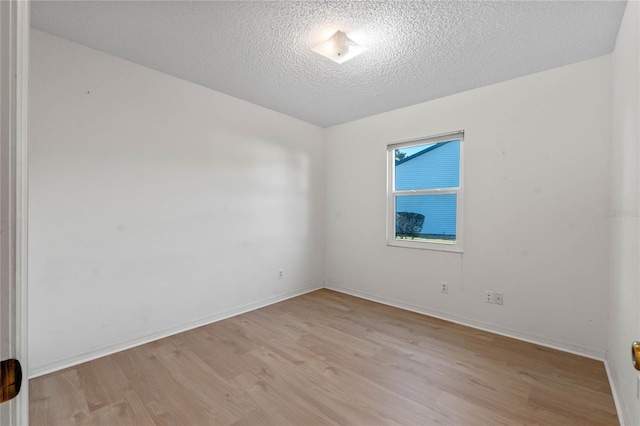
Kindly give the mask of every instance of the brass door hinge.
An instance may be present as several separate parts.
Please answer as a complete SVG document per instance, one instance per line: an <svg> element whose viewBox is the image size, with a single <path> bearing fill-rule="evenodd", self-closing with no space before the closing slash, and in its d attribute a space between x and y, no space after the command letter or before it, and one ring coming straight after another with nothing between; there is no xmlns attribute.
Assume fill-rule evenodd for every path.
<svg viewBox="0 0 640 426"><path fill-rule="evenodd" d="M16 359L8 359L1 362L0 367L0 379L1 383L0 394L0 403L10 400L16 397L20 391L22 380L22 370L20 362Z"/></svg>
<svg viewBox="0 0 640 426"><path fill-rule="evenodd" d="M633 365L636 370L640 370L640 342L636 341L634 341L631 346L632 352L632 361Z"/></svg>

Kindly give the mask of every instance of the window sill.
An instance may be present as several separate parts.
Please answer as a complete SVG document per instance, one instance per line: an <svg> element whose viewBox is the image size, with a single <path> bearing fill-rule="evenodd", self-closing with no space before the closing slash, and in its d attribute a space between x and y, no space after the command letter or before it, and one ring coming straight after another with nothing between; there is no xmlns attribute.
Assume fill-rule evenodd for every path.
<svg viewBox="0 0 640 426"><path fill-rule="evenodd" d="M411 249L426 250L459 253L464 253L460 242L454 244L440 243L434 243L413 241L407 240L408 241L396 240L395 239L391 241L387 241L387 246L390 247L408 248Z"/></svg>

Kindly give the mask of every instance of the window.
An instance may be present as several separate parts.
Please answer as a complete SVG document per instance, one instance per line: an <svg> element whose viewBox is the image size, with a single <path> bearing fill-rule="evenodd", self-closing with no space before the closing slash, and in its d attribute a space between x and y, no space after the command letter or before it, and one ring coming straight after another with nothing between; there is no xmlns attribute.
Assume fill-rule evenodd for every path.
<svg viewBox="0 0 640 426"><path fill-rule="evenodd" d="M388 162L388 211L387 244L393 246L462 252L462 146L464 131L390 145L387 148Z"/></svg>

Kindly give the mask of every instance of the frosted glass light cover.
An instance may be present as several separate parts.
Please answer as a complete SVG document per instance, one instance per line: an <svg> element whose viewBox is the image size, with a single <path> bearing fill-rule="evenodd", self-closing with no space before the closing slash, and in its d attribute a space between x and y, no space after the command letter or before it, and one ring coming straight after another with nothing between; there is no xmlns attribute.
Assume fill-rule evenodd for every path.
<svg viewBox="0 0 640 426"><path fill-rule="evenodd" d="M337 31L326 41L312 48L313 51L330 59L339 64L341 64L367 50L367 48L359 45L352 40L342 31Z"/></svg>

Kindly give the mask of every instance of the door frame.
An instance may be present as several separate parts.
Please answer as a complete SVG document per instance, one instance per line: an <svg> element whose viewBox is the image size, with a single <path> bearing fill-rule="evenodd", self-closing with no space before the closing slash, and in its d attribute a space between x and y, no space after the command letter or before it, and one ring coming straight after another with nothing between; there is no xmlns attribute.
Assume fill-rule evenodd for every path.
<svg viewBox="0 0 640 426"><path fill-rule="evenodd" d="M8 286L9 299L4 302L2 308L8 310L11 324L9 335L9 354L21 361L23 373L21 390L17 397L2 405L8 411L9 425L27 425L29 412L28 381L28 338L27 334L28 292L27 282L28 236L28 85L29 76L28 67L29 60L30 0L2 0L7 5L8 21L0 29L1 44L7 47L8 70L10 77L2 91L2 96L10 96L8 125L9 129L7 140L9 157L0 161L10 170L8 176L9 190L0 195L7 198L10 212L7 218L8 224L6 238L11 238L9 252L2 255L9 257L9 277L6 283L0 283Z"/></svg>
<svg viewBox="0 0 640 426"><path fill-rule="evenodd" d="M22 361L23 376L22 397L18 399L16 413L16 425L29 425L29 392L28 343L28 196L28 138L29 62L30 12L30 0L15 0L17 5L16 22L17 33L16 44L16 172L16 321L16 350Z"/></svg>

